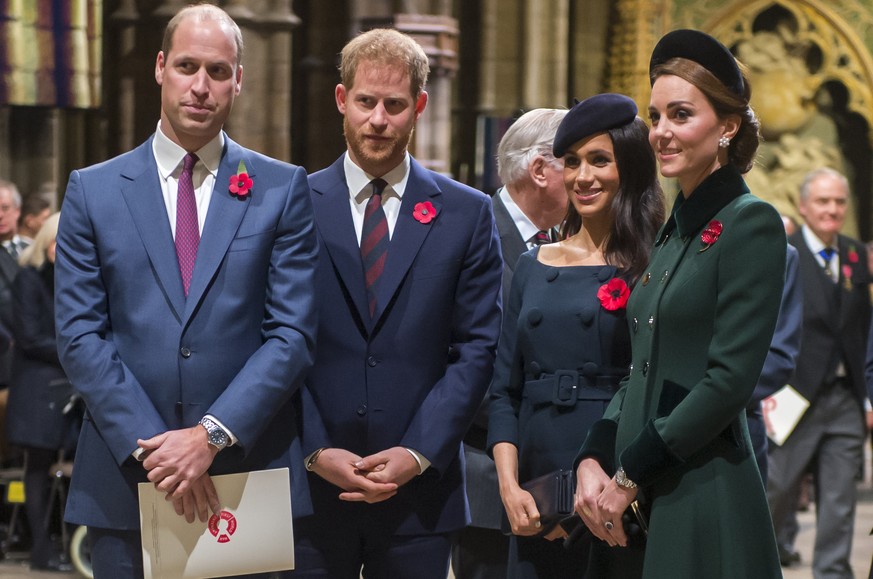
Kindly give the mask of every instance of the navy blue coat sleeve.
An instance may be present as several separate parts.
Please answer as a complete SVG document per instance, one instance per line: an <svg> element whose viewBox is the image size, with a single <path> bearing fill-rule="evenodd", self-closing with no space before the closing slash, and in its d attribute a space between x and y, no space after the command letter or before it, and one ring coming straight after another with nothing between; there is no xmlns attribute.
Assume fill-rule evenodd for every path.
<svg viewBox="0 0 873 579"><path fill-rule="evenodd" d="M776 392L788 383L795 368L800 349L802 330L803 304L802 286L798 278L798 252L793 246L787 245L785 282L775 331L761 374L753 394L751 404L756 407L760 401Z"/></svg>

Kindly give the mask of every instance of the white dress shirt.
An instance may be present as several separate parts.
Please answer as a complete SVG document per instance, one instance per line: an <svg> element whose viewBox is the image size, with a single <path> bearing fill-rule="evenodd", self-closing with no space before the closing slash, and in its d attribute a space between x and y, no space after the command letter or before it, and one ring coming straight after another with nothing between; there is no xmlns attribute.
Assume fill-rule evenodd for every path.
<svg viewBox="0 0 873 579"><path fill-rule="evenodd" d="M498 192L499 197L504 204L519 233L529 249L531 249L537 245L534 240L535 236L540 230L523 212L513 199L506 187L501 187Z"/></svg>
<svg viewBox="0 0 873 579"><path fill-rule="evenodd" d="M825 263L824 259L819 253L827 247L833 247L834 253L827 266L828 273L832 280L839 280L839 251L837 246L826 246L822 240L807 226L803 225L801 229L805 242L821 267L825 269Z"/></svg>
<svg viewBox="0 0 873 579"><path fill-rule="evenodd" d="M349 189L351 210L357 238L360 245L366 206L372 194L370 183L374 178L354 163L346 152L344 160L344 170L347 184ZM393 235L399 212L403 194L408 180L410 163L408 153L399 165L381 177L387 184L382 194L382 207L386 217L390 239Z"/></svg>

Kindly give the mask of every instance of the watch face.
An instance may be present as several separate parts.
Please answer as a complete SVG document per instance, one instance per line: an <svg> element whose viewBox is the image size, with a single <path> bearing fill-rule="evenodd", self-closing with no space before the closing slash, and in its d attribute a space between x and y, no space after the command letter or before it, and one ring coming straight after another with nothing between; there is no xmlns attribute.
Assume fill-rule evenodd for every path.
<svg viewBox="0 0 873 579"><path fill-rule="evenodd" d="M209 433L209 441L213 444L217 446L222 447L226 445L227 441L227 435L217 427Z"/></svg>

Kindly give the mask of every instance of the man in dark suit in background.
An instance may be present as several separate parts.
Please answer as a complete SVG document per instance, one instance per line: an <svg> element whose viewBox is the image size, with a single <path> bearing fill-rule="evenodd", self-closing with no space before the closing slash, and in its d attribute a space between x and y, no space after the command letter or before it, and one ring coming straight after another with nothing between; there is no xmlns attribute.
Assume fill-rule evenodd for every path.
<svg viewBox="0 0 873 579"><path fill-rule="evenodd" d="M243 41L238 25L220 8L205 4L184 8L169 22L155 66L155 79L161 87L161 114L156 133L137 149L104 163L72 173L65 195L57 244L56 275L56 318L60 359L72 384L82 394L87 410L78 445L66 516L69 522L87 525L96 579L136 578L143 575L137 483L149 481L172 498L178 514L204 521L222 505L209 475L290 467L292 503L295 514L307 514L310 504L292 397L312 361L316 324L313 279L317 252L306 171L245 149L228 138L221 129L241 88Z"/></svg>
<svg viewBox="0 0 873 579"><path fill-rule="evenodd" d="M424 87L428 73L428 57L413 39L394 30L371 30L350 41L342 51L341 82L335 89L336 105L343 116L348 150L333 165L310 176L321 257L314 286L320 299L317 357L303 392L303 439L315 515L295 521L296 577L355 579L362 576L386 579L434 579L447 577L452 535L469 523L460 443L485 393L491 377L500 324L501 256L491 204L486 195L422 167L406 151L413 130L429 99Z"/></svg>
<svg viewBox="0 0 873 579"><path fill-rule="evenodd" d="M816 577L852 578L850 558L856 504L856 478L863 458L862 449L865 433L863 401L867 394L864 377L864 365L871 310L868 288L869 278L866 250L862 243L839 234L844 222L849 196L848 184L844 176L832 169L818 169L808 174L801 188L799 209L805 223L788 241L798 249L801 282L803 286L804 304L802 341L795 374L790 384L811 403L794 430L782 446L771 449L768 495L777 535L783 549L794 547L786 544L782 526L790 509L794 508L796 487L809 464L813 465L817 495L817 529L812 567Z"/></svg>
<svg viewBox="0 0 873 579"><path fill-rule="evenodd" d="M556 131L567 110L535 109L524 114L512 124L500 141L497 159L499 176L505 185L496 192L492 199L504 262L502 288L504 303L510 291L512 276L518 257L532 247L554 240L554 228L560 224L567 211L568 197L563 181L563 164L552 155L552 145ZM452 568L457 579L505 579L509 540L501 531L501 522L504 517L494 462L486 453L488 415L486 398L464 440L468 496L471 513L471 525L460 532L452 552Z"/></svg>

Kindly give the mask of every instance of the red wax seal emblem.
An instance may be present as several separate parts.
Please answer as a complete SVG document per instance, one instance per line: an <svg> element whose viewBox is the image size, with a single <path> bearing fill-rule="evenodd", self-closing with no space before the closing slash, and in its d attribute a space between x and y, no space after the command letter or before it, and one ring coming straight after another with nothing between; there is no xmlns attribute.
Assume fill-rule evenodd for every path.
<svg viewBox="0 0 873 579"><path fill-rule="evenodd" d="M217 537L218 543L226 543L230 541L230 536L234 534L237 527L237 523L235 517L228 511L222 510L219 515L212 514L208 523L208 528L212 535Z"/></svg>

